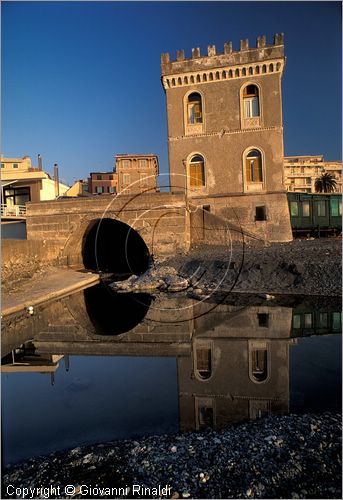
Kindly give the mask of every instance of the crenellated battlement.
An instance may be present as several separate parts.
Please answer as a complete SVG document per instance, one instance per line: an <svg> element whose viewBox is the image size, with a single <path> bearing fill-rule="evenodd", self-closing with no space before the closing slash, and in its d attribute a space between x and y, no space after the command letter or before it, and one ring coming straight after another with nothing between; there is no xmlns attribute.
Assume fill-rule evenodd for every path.
<svg viewBox="0 0 343 500"><path fill-rule="evenodd" d="M172 75L210 69L227 67L258 63L262 63L273 59L284 60L284 34L275 34L273 44L267 45L266 40L266 36L258 36L256 42L256 47L249 47L249 39L240 40L240 49L234 52L232 42L225 43L223 53L217 53L215 45L209 45L207 51L207 55L201 55L200 48L192 48L192 53L191 58L186 59L184 50L177 51L176 60L172 61L168 52L161 55L161 64L162 76Z"/></svg>

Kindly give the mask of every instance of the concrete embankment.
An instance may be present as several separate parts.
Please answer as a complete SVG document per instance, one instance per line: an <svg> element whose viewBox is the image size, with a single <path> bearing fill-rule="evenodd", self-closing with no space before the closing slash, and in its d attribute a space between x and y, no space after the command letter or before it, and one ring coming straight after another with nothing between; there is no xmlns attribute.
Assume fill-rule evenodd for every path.
<svg viewBox="0 0 343 500"><path fill-rule="evenodd" d="M50 268L32 279L22 282L20 288L14 288L8 291L2 297L2 309L1 313L3 317L25 310L29 307L38 305L54 299L60 298L80 289L93 285L99 281L99 275L84 272L80 272L65 268Z"/></svg>

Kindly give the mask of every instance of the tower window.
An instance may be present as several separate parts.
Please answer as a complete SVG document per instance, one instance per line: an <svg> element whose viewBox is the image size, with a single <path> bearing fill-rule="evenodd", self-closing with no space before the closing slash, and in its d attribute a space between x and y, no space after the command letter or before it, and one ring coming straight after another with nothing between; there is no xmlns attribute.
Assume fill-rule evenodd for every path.
<svg viewBox="0 0 343 500"><path fill-rule="evenodd" d="M254 149L249 152L246 157L246 178L247 182L263 182L262 169L262 159L260 151Z"/></svg>
<svg viewBox="0 0 343 500"><path fill-rule="evenodd" d="M195 124L201 123L203 122L202 111L202 104L201 95L198 93L194 92L188 96L187 105L187 116L188 124L192 125Z"/></svg>
<svg viewBox="0 0 343 500"><path fill-rule="evenodd" d="M204 162L204 158L200 155L196 155L191 158L189 165L189 182L191 187L198 187L205 186L205 179Z"/></svg>
<svg viewBox="0 0 343 500"><path fill-rule="evenodd" d="M257 85L248 85L244 88L243 95L244 118L249 118L256 117L260 116L259 105L259 93Z"/></svg>
<svg viewBox="0 0 343 500"><path fill-rule="evenodd" d="M252 354L251 363L252 361L252 373L253 379L258 382L266 381L268 375L267 358L267 349L254 349L251 354Z"/></svg>
<svg viewBox="0 0 343 500"><path fill-rule="evenodd" d="M266 207L264 206L259 206L255 207L255 221L263 221L267 220L266 213Z"/></svg>
<svg viewBox="0 0 343 500"><path fill-rule="evenodd" d="M197 372L201 379L207 379L211 377L212 370L211 363L211 349L209 348L200 348L196 349L196 362Z"/></svg>
<svg viewBox="0 0 343 500"><path fill-rule="evenodd" d="M258 321L259 327L268 328L269 326L269 314L267 313L259 313L257 314L258 318Z"/></svg>

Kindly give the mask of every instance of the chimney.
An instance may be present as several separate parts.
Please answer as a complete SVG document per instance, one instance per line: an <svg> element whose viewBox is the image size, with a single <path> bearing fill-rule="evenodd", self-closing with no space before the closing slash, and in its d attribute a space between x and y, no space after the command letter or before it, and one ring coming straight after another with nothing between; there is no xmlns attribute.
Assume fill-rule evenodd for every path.
<svg viewBox="0 0 343 500"><path fill-rule="evenodd" d="M57 163L55 163L54 166L54 174L55 192L55 197L57 198L59 195L59 171Z"/></svg>
<svg viewBox="0 0 343 500"><path fill-rule="evenodd" d="M41 171L42 171L42 158L40 154L38 154L38 170Z"/></svg>

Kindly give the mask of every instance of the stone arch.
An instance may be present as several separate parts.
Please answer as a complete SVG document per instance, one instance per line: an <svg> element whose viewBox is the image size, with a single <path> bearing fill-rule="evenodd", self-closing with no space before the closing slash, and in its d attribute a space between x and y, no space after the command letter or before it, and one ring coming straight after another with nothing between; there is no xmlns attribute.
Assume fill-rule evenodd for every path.
<svg viewBox="0 0 343 500"><path fill-rule="evenodd" d="M139 233L127 224L115 218L94 218L84 220L68 240L65 246L63 253L66 260L66 264L73 267L81 267L100 272L107 272L115 274L140 274L148 268L150 260L150 253L147 244Z"/></svg>
<svg viewBox="0 0 343 500"><path fill-rule="evenodd" d="M201 77L198 73L196 77L197 84L198 83L202 82L201 81Z"/></svg>

